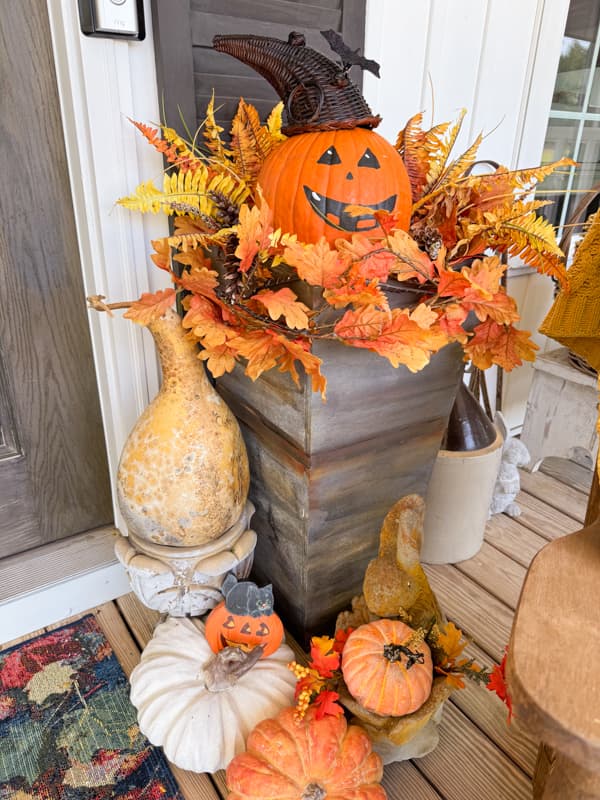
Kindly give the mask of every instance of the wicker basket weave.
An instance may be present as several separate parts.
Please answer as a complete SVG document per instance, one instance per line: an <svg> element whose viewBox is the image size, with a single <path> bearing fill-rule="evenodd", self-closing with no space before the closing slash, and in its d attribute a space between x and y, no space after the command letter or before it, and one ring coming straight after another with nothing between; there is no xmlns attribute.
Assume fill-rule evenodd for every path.
<svg viewBox="0 0 600 800"><path fill-rule="evenodd" d="M342 67L315 50L306 46L303 35L292 32L287 41L269 37L241 35L214 36L213 43L215 50L226 53L249 65L270 83L285 104L288 124L282 129L287 136L305 132L360 127L375 128L382 118L373 115L357 87L353 84Z"/></svg>

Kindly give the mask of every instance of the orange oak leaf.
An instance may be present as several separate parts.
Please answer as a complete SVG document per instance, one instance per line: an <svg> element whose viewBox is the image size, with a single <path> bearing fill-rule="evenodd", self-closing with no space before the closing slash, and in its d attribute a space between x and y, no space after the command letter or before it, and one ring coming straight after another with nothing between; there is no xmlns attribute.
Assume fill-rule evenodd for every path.
<svg viewBox="0 0 600 800"><path fill-rule="evenodd" d="M462 298L466 290L471 287L471 283L460 272L446 269L438 266L437 271L438 275L437 290L437 294L441 297L453 297Z"/></svg>
<svg viewBox="0 0 600 800"><path fill-rule="evenodd" d="M249 332L243 331L229 343L237 350L239 355L246 359L247 363L245 374L254 381L264 372L276 366L284 351L278 336L270 330L258 330Z"/></svg>
<svg viewBox="0 0 600 800"><path fill-rule="evenodd" d="M206 347L199 352L198 357L206 362L208 368L214 378L221 377L223 374L231 372L235 366L237 351L229 346L228 341L222 344L211 348Z"/></svg>
<svg viewBox="0 0 600 800"><path fill-rule="evenodd" d="M270 247L270 237L273 232L272 221L272 213L264 201L250 208L246 203L240 207L239 220L236 230L239 242L234 255L240 259L239 268L241 272L247 272L253 262L256 255Z"/></svg>
<svg viewBox="0 0 600 800"><path fill-rule="evenodd" d="M448 342L448 337L437 325L425 330L412 318L408 309L395 309L386 313L369 307L354 311L350 310L337 323L334 330L341 340L354 346L369 349L387 358L394 367L404 364L410 371L416 372L421 369L429 362L431 354L438 350Z"/></svg>
<svg viewBox="0 0 600 800"><path fill-rule="evenodd" d="M323 719L326 715L339 716L344 713L342 706L336 702L340 697L338 693L330 690L322 690L317 696L313 702L313 704L316 708L315 718L318 720Z"/></svg>
<svg viewBox="0 0 600 800"><path fill-rule="evenodd" d="M336 242L336 246L339 252L347 256L356 268L356 274L361 275L365 278L376 278L380 280L386 280L392 267L396 264L397 257L384 246L381 241L374 241L363 235L355 234L350 241L341 239Z"/></svg>
<svg viewBox="0 0 600 800"><path fill-rule="evenodd" d="M354 308L371 305L387 310L389 306L387 298L376 280L366 281L363 279L358 279L344 284L337 288L324 290L323 297L329 305L335 308L343 308L351 304Z"/></svg>
<svg viewBox="0 0 600 800"><path fill-rule="evenodd" d="M291 267L295 268L299 277L311 285L327 288L333 288L338 285L341 277L349 266L347 260L336 250L331 250L326 238L322 237L317 243L305 245L297 242L289 242L284 252L284 261Z"/></svg>
<svg viewBox="0 0 600 800"><path fill-rule="evenodd" d="M177 283L187 290L197 294L212 298L216 298L214 290L218 285L219 281L219 277L217 272L204 266L198 266L194 264L191 269L182 272L181 276L177 279ZM191 251L187 256L198 251Z"/></svg>
<svg viewBox="0 0 600 800"><path fill-rule="evenodd" d="M399 222L401 215L399 212L393 213L381 209L375 211L373 215L384 232L384 233L389 234L395 229L399 227Z"/></svg>
<svg viewBox="0 0 600 800"><path fill-rule="evenodd" d="M516 301L503 290L497 292L493 295L487 297L477 289L473 288L466 291L462 300L463 307L468 311L473 310L480 322L485 321L488 317L499 323L506 324L517 322L520 318L517 308Z"/></svg>
<svg viewBox="0 0 600 800"><path fill-rule="evenodd" d="M322 400L326 401L326 379L321 373L320 368L322 364L322 360L310 351L310 343L306 340L298 339L293 341L282 336L281 340L284 351L280 361L279 370L283 372L289 372L296 385L299 385L299 380L295 365L296 361L300 363L306 373L311 379L312 391L321 393Z"/></svg>
<svg viewBox="0 0 600 800"><path fill-rule="evenodd" d="M450 340L457 341L464 343L468 340L468 335L463 327L463 324L467 318L468 312L463 306L457 303L452 303L443 307L439 320L439 325L442 331L444 331Z"/></svg>
<svg viewBox="0 0 600 800"><path fill-rule="evenodd" d="M438 315L430 306L425 303L419 303L410 313L410 319L415 322L424 330L429 330L438 319Z"/></svg>
<svg viewBox="0 0 600 800"><path fill-rule="evenodd" d="M277 320L283 316L288 326L295 329L304 329L308 328L309 322L308 314L310 310L306 305L298 300L296 294L290 289L285 287L276 291L270 290L262 290L251 298L264 306L272 320Z"/></svg>
<svg viewBox="0 0 600 800"><path fill-rule="evenodd" d="M154 293L143 293L139 300L135 301L125 313L124 317L144 326L164 315L174 304L176 293L175 289L170 289L160 290Z"/></svg>
<svg viewBox="0 0 600 800"><path fill-rule="evenodd" d="M484 259L476 259L470 267L464 267L461 272L462 276L466 279L474 290L481 296L485 298L490 299L499 291L501 278L506 268L498 256L492 256Z"/></svg>
<svg viewBox="0 0 600 800"><path fill-rule="evenodd" d="M487 320L474 328L472 337L464 347L465 358L473 361L474 365L482 369L487 369L493 364L497 364L507 371L511 371L516 366L520 366L524 360L531 361L535 360L535 352L540 348L530 339L530 332L519 330L510 325L502 325L488 318Z"/></svg>
<svg viewBox="0 0 600 800"><path fill-rule="evenodd" d="M150 257L154 264L160 268L167 271L171 271L171 248L166 238L164 239L151 240L151 243L155 252Z"/></svg>
<svg viewBox="0 0 600 800"><path fill-rule="evenodd" d="M463 651L468 642L463 638L463 632L456 627L454 623L450 621L444 627L437 636L436 643L444 652L446 659L441 666L443 666L449 662L454 661Z"/></svg>
<svg viewBox="0 0 600 800"><path fill-rule="evenodd" d="M310 666L315 669L324 678L332 677L334 672L340 667L340 654L334 650L334 640L330 637L324 636L322 637L312 637L310 653L311 659Z"/></svg>
<svg viewBox="0 0 600 800"><path fill-rule="evenodd" d="M397 230L387 239L387 246L396 255L396 262L390 269L390 273L396 276L399 281L414 277L421 283L431 279L434 272L434 266L428 255L420 249L416 241L406 232L402 230Z"/></svg>
<svg viewBox="0 0 600 800"><path fill-rule="evenodd" d="M239 335L239 331L231 325L224 322L219 308L213 303L199 295L192 295L187 312L183 318L182 323L185 328L191 329L192 333L201 341L202 345L210 350L225 344ZM235 350L235 346L230 342L229 347Z"/></svg>

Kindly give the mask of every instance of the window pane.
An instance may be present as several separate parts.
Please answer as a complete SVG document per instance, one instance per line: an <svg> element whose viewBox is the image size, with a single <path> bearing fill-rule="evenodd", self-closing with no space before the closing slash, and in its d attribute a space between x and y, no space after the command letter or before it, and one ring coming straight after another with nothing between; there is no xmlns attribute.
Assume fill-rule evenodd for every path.
<svg viewBox="0 0 600 800"><path fill-rule="evenodd" d="M578 167L575 172L575 177L573 189L581 191L574 198L571 205L576 206L582 198L582 190L587 191L600 181L600 122L587 121L584 126L582 139L578 155Z"/></svg>
<svg viewBox="0 0 600 800"><path fill-rule="evenodd" d="M594 75L592 81L592 86L587 111L591 113L600 113L600 52L594 69Z"/></svg>
<svg viewBox="0 0 600 800"><path fill-rule="evenodd" d="M578 122L573 120L555 119L550 119L548 127L542 160L543 165L565 157L573 158L573 150L577 135ZM542 209L541 212L554 226L559 224L565 199L565 192L568 184L570 169L564 168L547 177L536 194L537 198L551 203Z"/></svg>
<svg viewBox="0 0 600 800"><path fill-rule="evenodd" d="M583 110L586 87L589 79L595 39L600 21L600 3L596 0L571 0L553 98L552 108L556 110Z"/></svg>

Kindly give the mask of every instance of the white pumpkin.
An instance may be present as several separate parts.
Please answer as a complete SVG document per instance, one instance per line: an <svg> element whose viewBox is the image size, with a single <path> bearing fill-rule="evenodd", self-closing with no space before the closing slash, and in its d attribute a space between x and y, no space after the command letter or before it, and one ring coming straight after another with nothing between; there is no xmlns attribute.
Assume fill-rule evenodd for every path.
<svg viewBox="0 0 600 800"><path fill-rule="evenodd" d="M144 650L140 662L131 673L131 701L138 711L139 728L152 744L162 747L169 760L181 768L198 772L213 772L226 767L235 755L244 751L247 736L261 720L276 716L283 708L293 704L296 679L286 665L295 658L290 648L284 644L273 654L254 663L248 671L236 677L236 660L249 657L237 648L226 648L234 662L231 669L225 662L225 675L222 670L226 651L216 657L205 639L202 623L185 618L170 618L156 627L154 636ZM220 670L216 681L214 669L219 658Z"/></svg>

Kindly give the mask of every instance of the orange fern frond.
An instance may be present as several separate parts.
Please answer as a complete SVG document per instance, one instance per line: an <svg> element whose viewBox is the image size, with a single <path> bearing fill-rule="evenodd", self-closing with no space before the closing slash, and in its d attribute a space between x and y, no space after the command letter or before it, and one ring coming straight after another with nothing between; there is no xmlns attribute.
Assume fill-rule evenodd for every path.
<svg viewBox="0 0 600 800"><path fill-rule="evenodd" d="M144 137L156 150L162 154L169 163L177 162L178 154L176 146L163 138L159 137L160 129L154 128L150 126L132 119L128 118L131 123L140 131Z"/></svg>
<svg viewBox="0 0 600 800"><path fill-rule="evenodd" d="M268 128L261 125L259 116L255 107L241 99L235 116L232 122L231 133L231 144L234 168L236 172L243 181L253 182L256 178L265 159L272 147L273 141Z"/></svg>

